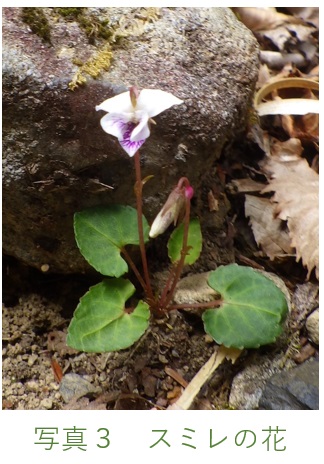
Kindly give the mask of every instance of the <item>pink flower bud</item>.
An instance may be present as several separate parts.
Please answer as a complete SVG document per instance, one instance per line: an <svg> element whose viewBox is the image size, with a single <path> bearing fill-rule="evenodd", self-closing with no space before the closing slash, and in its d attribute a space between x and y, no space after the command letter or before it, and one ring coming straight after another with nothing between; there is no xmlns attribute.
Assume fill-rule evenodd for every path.
<svg viewBox="0 0 324 464"><path fill-rule="evenodd" d="M193 198L194 193L194 189L189 185L190 186L185 187L185 197L190 200L191 200L192 196Z"/></svg>

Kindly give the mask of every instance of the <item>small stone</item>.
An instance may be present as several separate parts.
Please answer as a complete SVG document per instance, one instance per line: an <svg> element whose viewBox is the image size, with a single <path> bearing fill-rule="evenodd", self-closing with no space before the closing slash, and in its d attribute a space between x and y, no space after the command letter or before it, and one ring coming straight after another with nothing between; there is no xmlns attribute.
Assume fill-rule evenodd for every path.
<svg viewBox="0 0 324 464"><path fill-rule="evenodd" d="M39 407L39 409L44 410L48 410L52 409L53 405L53 400L50 398L43 398L45 399L41 400Z"/></svg>
<svg viewBox="0 0 324 464"><path fill-rule="evenodd" d="M311 341L317 345L319 345L319 311L318 309L311 313L308 317L306 321L306 328L308 332L308 336L310 340Z"/></svg>
<svg viewBox="0 0 324 464"><path fill-rule="evenodd" d="M167 358L165 356L160 354L158 357L160 362L164 364L167 364L168 362Z"/></svg>
<svg viewBox="0 0 324 464"><path fill-rule="evenodd" d="M27 363L30 367L34 365L35 362L38 358L39 357L35 354L33 354L29 356L28 359Z"/></svg>
<svg viewBox="0 0 324 464"><path fill-rule="evenodd" d="M79 375L74 373L69 373L64 376L60 384L60 392L65 402L68 403L72 398L77 399L82 397L90 393L97 393L101 390L94 386L89 382Z"/></svg>
<svg viewBox="0 0 324 464"><path fill-rule="evenodd" d="M27 382L26 383L25 385L26 387L29 391L37 391L39 388L39 384L35 380L31 380Z"/></svg>

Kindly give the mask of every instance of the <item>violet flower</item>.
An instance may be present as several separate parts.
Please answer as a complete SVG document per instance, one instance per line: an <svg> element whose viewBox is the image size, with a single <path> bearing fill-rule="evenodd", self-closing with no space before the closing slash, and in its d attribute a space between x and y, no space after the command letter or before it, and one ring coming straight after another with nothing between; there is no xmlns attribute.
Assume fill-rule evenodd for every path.
<svg viewBox="0 0 324 464"><path fill-rule="evenodd" d="M130 157L134 156L137 151L149 136L150 132L149 123L151 118L155 116L174 105L182 104L183 101L169 93L161 90L148 89L144 89L140 91L134 86L128 91L106 100L96 107L96 110L103 110L109 113L102 117L100 122L102 127L105 132L118 138L120 144Z"/></svg>

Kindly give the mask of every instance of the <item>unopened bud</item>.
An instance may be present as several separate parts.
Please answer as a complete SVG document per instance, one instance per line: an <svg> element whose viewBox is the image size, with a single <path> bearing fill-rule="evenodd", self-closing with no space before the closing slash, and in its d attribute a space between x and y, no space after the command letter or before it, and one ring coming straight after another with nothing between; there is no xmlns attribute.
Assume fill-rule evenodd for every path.
<svg viewBox="0 0 324 464"><path fill-rule="evenodd" d="M181 187L177 186L170 194L166 202L163 207L158 214L152 224L149 234L150 238L154 238L163 233L173 222L175 226L183 217L185 212L186 200L192 198L194 191L192 187L189 185L185 187Z"/></svg>

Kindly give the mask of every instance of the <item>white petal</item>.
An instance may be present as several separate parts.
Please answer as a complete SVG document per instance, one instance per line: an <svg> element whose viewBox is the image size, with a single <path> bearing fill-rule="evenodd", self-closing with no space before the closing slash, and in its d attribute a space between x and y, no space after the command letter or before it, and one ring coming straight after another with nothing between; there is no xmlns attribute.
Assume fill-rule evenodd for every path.
<svg viewBox="0 0 324 464"><path fill-rule="evenodd" d="M122 147L130 157L133 157L138 150L143 144L145 141L145 140L134 142L130 142L129 140L125 141L126 140L120 140L119 142Z"/></svg>
<svg viewBox="0 0 324 464"><path fill-rule="evenodd" d="M130 96L130 92L128 91L108 99L103 102L99 105L96 106L96 110L103 110L107 112L120 113L129 113L133 111L134 110L131 101Z"/></svg>
<svg viewBox="0 0 324 464"><path fill-rule="evenodd" d="M142 112L136 112L136 118L139 122L132 132L130 139L132 141L139 141L144 139L144 140L148 138L150 134L150 131L148 125L149 116L146 113L142 114ZM141 113L140 115L137 113Z"/></svg>
<svg viewBox="0 0 324 464"><path fill-rule="evenodd" d="M128 121L129 122L132 115L128 114L119 115L121 114L110 113L102 117L100 121L102 128L105 132L116 137L119 139L123 139L123 135L125 131L125 127Z"/></svg>
<svg viewBox="0 0 324 464"><path fill-rule="evenodd" d="M173 219L172 212L170 211L165 214L163 212L163 208L158 214L154 220L151 226L150 232L149 233L149 237L154 238L155 238L159 235L165 232L166 229L170 226L173 221Z"/></svg>
<svg viewBox="0 0 324 464"><path fill-rule="evenodd" d="M119 127L118 125L119 133L118 138L119 142L122 147L130 157L134 156L137 151L145 141L145 139L136 141L132 141L131 139L131 135L135 127L135 124L131 122L124 122L120 120L119 121Z"/></svg>
<svg viewBox="0 0 324 464"><path fill-rule="evenodd" d="M140 94L137 100L136 110L141 110L146 112L149 117L153 117L174 105L177 105L183 103L183 101L169 93L161 90L155 89L143 89Z"/></svg>

